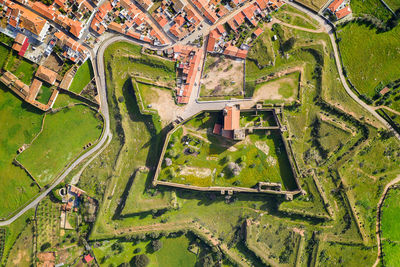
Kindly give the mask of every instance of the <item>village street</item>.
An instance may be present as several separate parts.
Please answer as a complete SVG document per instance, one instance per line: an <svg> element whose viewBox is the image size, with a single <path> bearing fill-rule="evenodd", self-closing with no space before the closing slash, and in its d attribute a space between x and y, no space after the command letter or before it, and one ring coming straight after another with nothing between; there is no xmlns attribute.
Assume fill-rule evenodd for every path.
<svg viewBox="0 0 400 267"><path fill-rule="evenodd" d="M133 43L157 50L162 50L169 47L173 47L174 43L167 46L159 47L146 44L142 42L119 35L113 35L112 37L105 40L98 46L94 49L88 48L91 54L91 59L96 83L101 102L100 109L104 119L104 126L102 135L99 142L90 150L81 156L74 162L70 164L52 185L51 185L35 199L23 208L13 215L10 219L0 222L0 226L4 226L9 225L30 209L35 207L47 194L69 175L70 172L77 167L80 163L89 158L92 160L108 145L112 137L110 129L110 117L107 99L107 90L104 63L104 52L110 44L120 41L125 41ZM376 112L374 108L368 105L358 98L348 85L344 76L337 45L335 39L333 29L329 21L316 13L294 2L288 2L286 3L316 19L329 35L333 47L336 64L340 77L340 79L347 93L360 105L367 110L389 129L395 133L396 137L400 140L400 135L396 133L392 127L380 116ZM201 102L197 101L200 88L200 81L201 71L198 71L196 79L196 85L191 95L189 102L180 116L185 119L201 111L208 110L220 110L228 103L242 103L249 100L244 99L240 100L230 100ZM247 6L246 4L233 12L238 12ZM200 29L202 35L208 34L204 29ZM196 36L200 33L196 30L191 36ZM83 36L86 37L88 29L86 28ZM179 43L188 42L185 39ZM89 164L87 162L83 168ZM231 16L228 15L224 20ZM188 38L192 38L190 35Z"/></svg>

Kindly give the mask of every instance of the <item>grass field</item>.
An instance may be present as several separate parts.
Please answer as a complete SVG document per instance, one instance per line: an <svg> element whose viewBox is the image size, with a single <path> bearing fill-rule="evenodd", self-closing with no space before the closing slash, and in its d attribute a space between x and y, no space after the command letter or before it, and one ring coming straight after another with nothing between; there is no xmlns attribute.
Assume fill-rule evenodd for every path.
<svg viewBox="0 0 400 267"><path fill-rule="evenodd" d="M128 196L126 200L125 208L123 210L123 215L135 214L143 212L148 212L154 210L161 210L170 208L174 207L174 204L176 200L176 193L169 190L158 190L150 189L146 190L146 183L150 177L148 172L143 173L139 172L135 176Z"/></svg>
<svg viewBox="0 0 400 267"><path fill-rule="evenodd" d="M281 137L278 132L261 130L255 130L253 134L249 134L244 141L239 142L235 142L221 136L212 135L206 134L212 131L213 125L206 120L215 121L214 117L219 115L214 112L209 118L205 118L206 122L198 127L192 127L190 122L177 130L171 136L170 142L164 158L169 158L173 161L171 166L164 166L160 173L159 179L171 181L176 183L196 185L197 186L229 186L254 187L259 181L268 182L278 182L282 184L283 190L291 190L295 189L294 179ZM234 174L228 165L236 162L241 169L238 174ZM247 119L242 117L241 124L250 127L243 119ZM190 138L189 142L183 141L183 138ZM212 127L207 127L210 123Z"/></svg>
<svg viewBox="0 0 400 267"><path fill-rule="evenodd" d="M364 14L367 14L375 17L385 22L392 17L392 13L379 1L369 0L352 0L350 4L354 16L360 16Z"/></svg>
<svg viewBox="0 0 400 267"><path fill-rule="evenodd" d="M6 265L11 267L13 266L30 267L33 262L33 238L34 234L33 227L33 223L29 223L21 233L21 234L16 241L9 255L9 259Z"/></svg>
<svg viewBox="0 0 400 267"><path fill-rule="evenodd" d="M351 137L349 132L344 130L333 124L327 123L328 122L323 122L321 123L320 134L321 138L320 139L321 145L326 149L330 151L334 151L338 146L346 143Z"/></svg>
<svg viewBox="0 0 400 267"><path fill-rule="evenodd" d="M59 93L57 97L56 101L53 107L54 109L61 108L65 107L71 104L72 105L74 104L81 103L81 101L70 96L66 94L60 93Z"/></svg>
<svg viewBox="0 0 400 267"><path fill-rule="evenodd" d="M29 143L40 130L43 114L33 107L23 102L15 95L11 92L2 84L0 84L0 122L1 126L0 137L0 195L8 200L0 202L0 217L6 216L11 212L15 210L24 204L38 193L38 187L32 183L32 179L28 176L26 172L12 163L14 158L17 154L18 148L25 144Z"/></svg>
<svg viewBox="0 0 400 267"><path fill-rule="evenodd" d="M389 31L384 33L376 34L375 29L355 23L350 23L345 26L338 29L338 36L341 40L339 44L342 55L343 64L351 81L360 93L371 97L375 95L375 88L381 83L386 84L399 78L400 72L400 55L397 48L392 44L400 42L400 25Z"/></svg>
<svg viewBox="0 0 400 267"><path fill-rule="evenodd" d="M390 8L394 11L398 10L400 7L400 1L396 0L385 0L386 4L388 4Z"/></svg>
<svg viewBox="0 0 400 267"><path fill-rule="evenodd" d="M29 62L23 58L17 55L15 51L11 51L12 55L10 56L9 60L5 66L3 66L4 69L9 71L16 75L20 80L29 86L36 70L37 66L36 65Z"/></svg>
<svg viewBox="0 0 400 267"><path fill-rule="evenodd" d="M247 59L254 61L260 66L265 66L269 65L274 64L275 58L275 52L274 54L272 43L270 30L266 29L263 32L256 40L251 48L248 53Z"/></svg>
<svg viewBox="0 0 400 267"><path fill-rule="evenodd" d="M47 184L53 180L66 165L80 153L83 151L83 147L90 143L94 144L101 134L102 126L102 122L92 110L84 106L76 106L71 108L67 108L54 114L48 114L44 123L44 128L42 132L39 136L28 149L18 156L18 160L22 163L42 186Z"/></svg>
<svg viewBox="0 0 400 267"><path fill-rule="evenodd" d="M32 225L31 224L27 224L27 220L32 220L34 217L34 210L32 209L30 210L29 210L15 221L13 223L6 227L1 227L6 230L6 238L4 246L3 256L0 260L0 264L4 266L6 265L8 260L13 260L12 256L11 251L21 232L23 232L26 227L31 227ZM26 247L29 248L30 244L26 244ZM28 260L30 259L25 259Z"/></svg>
<svg viewBox="0 0 400 267"><path fill-rule="evenodd" d="M395 266L400 264L400 228L398 222L399 213L400 207L400 189L391 189L388 193L382 208L381 226L383 243L384 263L388 266Z"/></svg>
<svg viewBox="0 0 400 267"><path fill-rule="evenodd" d="M9 52L9 48L5 46L2 43L0 46L0 68L3 68L3 66L7 58L7 56Z"/></svg>
<svg viewBox="0 0 400 267"><path fill-rule="evenodd" d="M52 92L52 91L51 87L47 86L48 85L43 84L40 90L36 99L37 100L42 103L45 104L47 104L51 96Z"/></svg>
<svg viewBox="0 0 400 267"><path fill-rule="evenodd" d="M299 72L295 72L267 82L258 83L255 88L254 94L253 95L253 99L256 99L258 101L262 100L265 103L290 103L294 102L297 98L299 91L299 78L300 74Z"/></svg>
<svg viewBox="0 0 400 267"><path fill-rule="evenodd" d="M182 236L174 238L166 238L164 237L160 239L162 243L162 248L158 251L152 253L151 241L141 241L131 242L114 240L104 241L102 246L94 249L94 253L99 260L102 266L107 266L112 263L118 266L123 263L130 262L135 255L146 254L150 260L148 267L158 266L163 267L186 266L195 266L196 262L196 255L188 250L190 240L185 236ZM115 243L119 243L123 248L121 254L113 250L112 248ZM140 249L140 252L135 253L136 249Z"/></svg>
<svg viewBox="0 0 400 267"><path fill-rule="evenodd" d="M79 94L87 84L91 81L94 76L92 65L90 60L88 60L80 66L76 73L69 89L71 91L75 93Z"/></svg>
<svg viewBox="0 0 400 267"><path fill-rule="evenodd" d="M317 21L304 13L300 11L289 5L283 5L273 16L284 22L294 25L310 29L317 29L319 25L318 21Z"/></svg>

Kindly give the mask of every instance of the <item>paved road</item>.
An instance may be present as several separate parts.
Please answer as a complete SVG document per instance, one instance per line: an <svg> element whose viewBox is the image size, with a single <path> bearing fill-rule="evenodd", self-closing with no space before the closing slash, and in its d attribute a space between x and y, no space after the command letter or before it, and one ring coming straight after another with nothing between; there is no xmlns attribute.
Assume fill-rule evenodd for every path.
<svg viewBox="0 0 400 267"><path fill-rule="evenodd" d="M286 3L301 11L305 13L319 22L324 27L330 38L334 53L336 65L339 73L340 79L346 91L349 95L351 97L360 105L367 110L387 128L391 130L394 133L398 140L400 140L400 136L392 127L389 123L376 112L374 107L370 106L358 98L357 96L351 89L348 85L344 76L337 45L334 34L332 25L325 18L320 16L312 11L294 2L288 2Z"/></svg>
<svg viewBox="0 0 400 267"><path fill-rule="evenodd" d="M99 47L96 53L90 49L97 87L99 91L101 103L100 108L104 118L104 129L103 134L99 142L89 151L80 157L68 167L60 177L46 190L42 193L34 200L9 219L0 222L0 226L5 226L10 224L22 215L28 210L34 207L76 167L83 161L95 154L98 150L102 148L108 138L112 138L110 130L109 112L108 107L106 85L104 65L104 51L112 43L120 41L125 41L141 45L158 50L164 49L167 47L158 47L150 45L121 36L116 36L104 41ZM393 128L381 117L375 112L374 108L361 101L354 93L347 84L343 72L341 65L336 42L333 33L332 27L327 20L300 5L293 2L288 2L288 4L301 11L307 14L318 21L326 30L330 37L334 52L338 71L343 85L347 93L358 103L372 114L388 128L395 132L397 137L400 141L400 135L396 133ZM182 115L186 118L199 112L205 110L215 110L222 109L228 103L242 103L247 100L227 101L199 102L191 100L189 104ZM197 92L193 92L192 95L196 95ZM227 19L231 17L227 15Z"/></svg>

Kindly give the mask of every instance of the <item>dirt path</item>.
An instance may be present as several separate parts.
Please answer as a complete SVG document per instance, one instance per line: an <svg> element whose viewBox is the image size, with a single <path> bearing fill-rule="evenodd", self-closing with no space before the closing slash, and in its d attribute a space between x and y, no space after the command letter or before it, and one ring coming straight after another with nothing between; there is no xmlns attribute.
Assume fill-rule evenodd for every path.
<svg viewBox="0 0 400 267"><path fill-rule="evenodd" d="M322 25L319 29L315 30L302 27L294 25L287 23L284 22L274 17L270 23L275 24L273 23L278 23L287 27L296 29L308 32L315 33L326 33L326 30Z"/></svg>
<svg viewBox="0 0 400 267"><path fill-rule="evenodd" d="M378 246L378 253L377 258L373 266L374 267L378 266L380 259L382 251L381 236L380 229L381 231L381 209L387 194L388 190L395 184L400 182L400 175L398 175L395 179L388 183L385 187L381 197L377 205L377 216L376 227L376 231Z"/></svg>
<svg viewBox="0 0 400 267"><path fill-rule="evenodd" d="M386 106L378 106L373 108L376 110L381 109L385 109L399 116L400 116L400 112L397 111L390 108Z"/></svg>

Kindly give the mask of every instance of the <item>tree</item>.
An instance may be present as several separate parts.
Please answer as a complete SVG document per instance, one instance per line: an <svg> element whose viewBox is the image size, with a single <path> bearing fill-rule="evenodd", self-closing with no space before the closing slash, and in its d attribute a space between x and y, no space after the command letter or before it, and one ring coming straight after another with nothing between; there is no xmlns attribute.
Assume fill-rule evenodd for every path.
<svg viewBox="0 0 400 267"><path fill-rule="evenodd" d="M141 255L134 256L131 261L131 266L142 267L144 267L148 265L150 261L146 254L139 254Z"/></svg>
<svg viewBox="0 0 400 267"><path fill-rule="evenodd" d="M155 252L161 249L162 248L162 244L161 240L157 239L158 240L153 240L152 243L152 247L154 252Z"/></svg>
<svg viewBox="0 0 400 267"><path fill-rule="evenodd" d="M282 44L281 48L283 53L285 53L291 50L293 47L295 43L295 39L296 38L292 37L290 38Z"/></svg>

